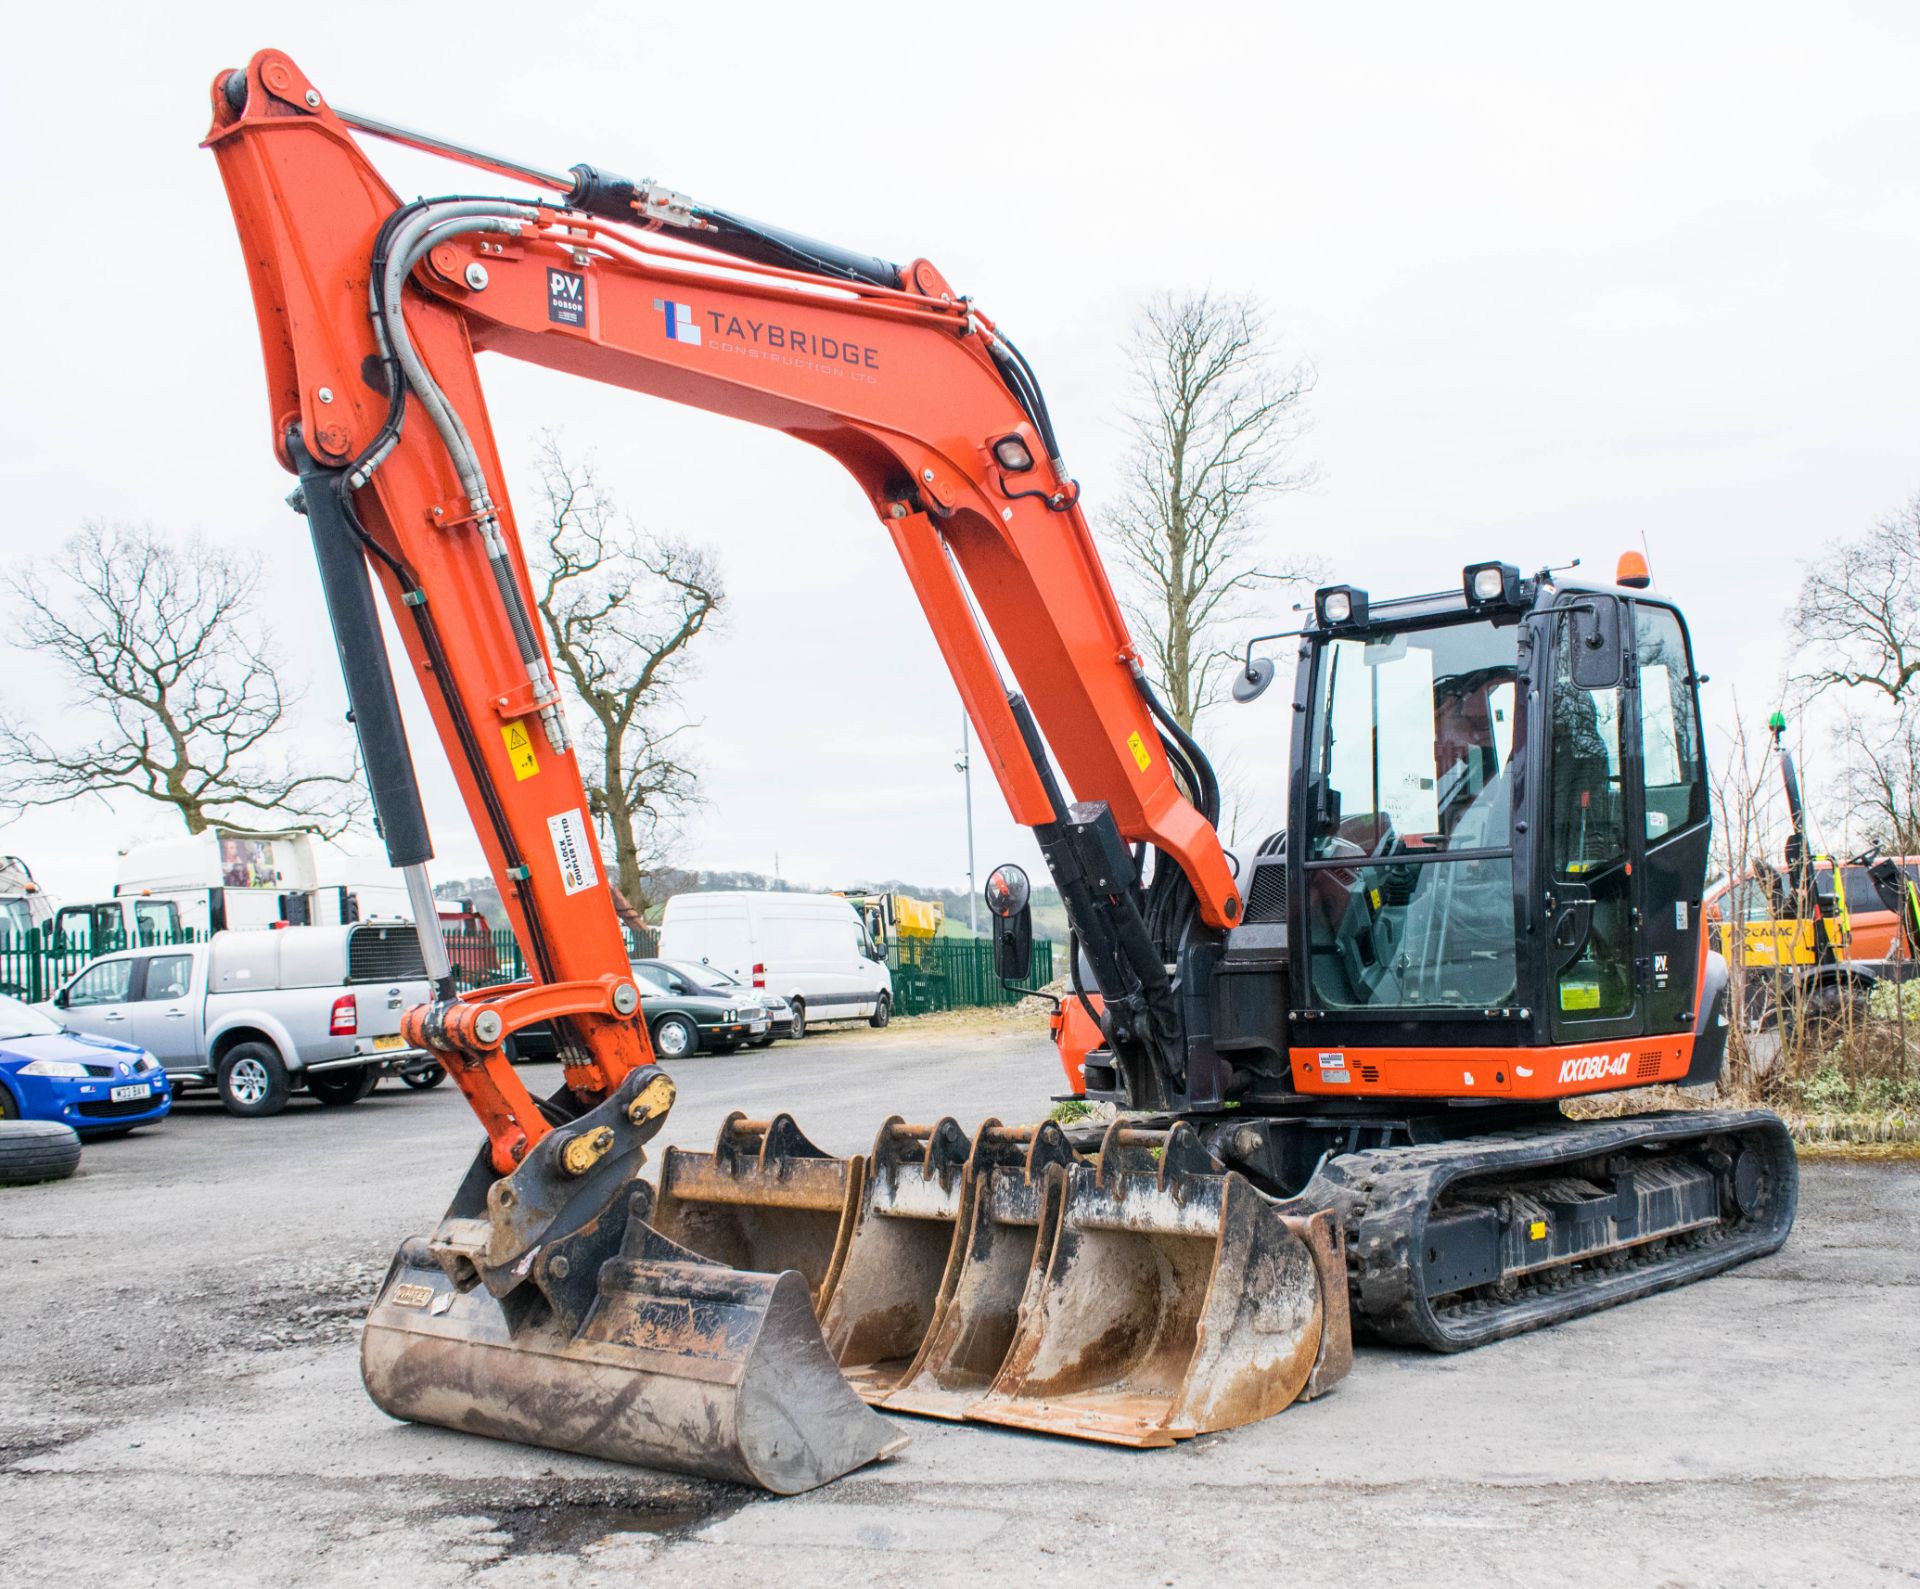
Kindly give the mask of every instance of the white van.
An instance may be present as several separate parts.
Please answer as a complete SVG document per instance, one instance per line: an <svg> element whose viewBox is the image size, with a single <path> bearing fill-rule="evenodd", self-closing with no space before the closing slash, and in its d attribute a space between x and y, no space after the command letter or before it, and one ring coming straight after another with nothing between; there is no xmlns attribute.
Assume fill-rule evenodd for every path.
<svg viewBox="0 0 1920 1589"><path fill-rule="evenodd" d="M711 964L754 988L783 996L792 1008L789 1036L802 1036L809 1022L866 1019L876 1028L887 1025L893 1004L891 974L854 906L842 896L768 891L716 891L675 895L665 906L658 953L661 959Z"/></svg>

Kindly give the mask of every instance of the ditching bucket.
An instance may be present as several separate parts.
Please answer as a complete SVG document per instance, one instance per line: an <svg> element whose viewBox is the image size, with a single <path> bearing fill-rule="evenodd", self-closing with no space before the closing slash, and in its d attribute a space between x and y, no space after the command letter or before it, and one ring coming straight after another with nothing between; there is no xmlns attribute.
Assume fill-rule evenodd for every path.
<svg viewBox="0 0 1920 1589"><path fill-rule="evenodd" d="M509 1177L494 1177L484 1149L432 1240L416 1237L401 1246L367 1321L362 1340L362 1376L375 1403L400 1418L653 1468L751 1484L782 1494L807 1490L899 1449L906 1441L853 1394L825 1348L802 1274L731 1270L669 1240L648 1224L653 1189L634 1178L673 1093L665 1076L636 1071L607 1102L543 1138ZM594 1167L568 1170L568 1148L585 1140L600 1152Z"/></svg>
<svg viewBox="0 0 1920 1589"><path fill-rule="evenodd" d="M768 1122L752 1121L737 1111L724 1121L710 1155L668 1147L660 1170L658 1196L649 1222L664 1237L708 1259L750 1272L797 1271L805 1278L815 1310L822 1313L838 1279L860 1206L866 1168L865 1159L830 1156L808 1139L786 1113Z"/></svg>
<svg viewBox="0 0 1920 1589"><path fill-rule="evenodd" d="M1065 1168L1075 1160L1073 1150L1057 1124L1007 1129L990 1120L976 1135L969 1160L963 1227L943 1281L934 1324L901 1384L880 1403L886 1409L956 1420L992 1385L1015 1339L1020 1315L1044 1284L1065 1188Z"/></svg>
<svg viewBox="0 0 1920 1589"><path fill-rule="evenodd" d="M822 1314L821 1325L829 1349L857 1394L877 1403L901 1383L935 1320L962 1210L970 1143L950 1116L930 1127L906 1125L893 1116L880 1128L870 1160L862 1203L841 1273Z"/></svg>
<svg viewBox="0 0 1920 1589"><path fill-rule="evenodd" d="M1106 1133L1096 1162L1069 1165L1058 1230L1042 1287L1021 1318L1019 1332L991 1389L966 1410L969 1419L1129 1446L1163 1446L1197 1434L1252 1423L1325 1389L1346 1372L1351 1360L1343 1250L1339 1229L1331 1212L1287 1213L1240 1176L1215 1166L1189 1125L1149 1132L1117 1124Z"/></svg>

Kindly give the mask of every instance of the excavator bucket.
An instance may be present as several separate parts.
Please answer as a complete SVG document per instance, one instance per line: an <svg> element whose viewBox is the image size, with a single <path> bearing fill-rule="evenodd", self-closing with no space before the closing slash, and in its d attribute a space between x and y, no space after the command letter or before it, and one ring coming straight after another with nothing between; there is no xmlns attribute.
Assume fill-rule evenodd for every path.
<svg viewBox="0 0 1920 1589"><path fill-rule="evenodd" d="M650 1223L663 1236L711 1260L750 1272L798 1271L806 1281L814 1308L822 1314L838 1279L861 1203L866 1167L864 1159L831 1157L810 1141L784 1112L769 1122L751 1121L737 1111L724 1121L710 1155L668 1147L660 1170L658 1195Z"/></svg>
<svg viewBox="0 0 1920 1589"><path fill-rule="evenodd" d="M717 1263L664 1237L648 1223L654 1191L638 1178L643 1143L657 1131L672 1097L672 1082L651 1067L635 1071L606 1102L542 1138L509 1176L495 1177L484 1148L433 1238L412 1238L400 1248L368 1319L362 1342L362 1376L376 1404L398 1418L644 1466L754 1485L782 1494L807 1490L899 1449L906 1441L852 1393L822 1341L806 1278L796 1271L746 1272Z"/></svg>
<svg viewBox="0 0 1920 1589"><path fill-rule="evenodd" d="M1044 1284L1065 1188L1065 1171L1076 1155L1057 1124L1005 1129L991 1120L977 1133L969 1160L964 1225L942 1283L934 1325L901 1383L881 1404L888 1410L958 1420L992 1386L1015 1338L1021 1313Z"/></svg>
<svg viewBox="0 0 1920 1589"><path fill-rule="evenodd" d="M893 1116L880 1128L869 1163L861 1209L839 1278L820 1318L828 1348L855 1391L868 1402L879 1402L900 1384L935 1321L970 1178L965 1173L972 1146L954 1120L945 1117L932 1127L906 1125Z"/></svg>
<svg viewBox="0 0 1920 1589"><path fill-rule="evenodd" d="M1018 1332L990 1389L966 1410L969 1419L1129 1446L1166 1446L1181 1438L1258 1421L1329 1387L1351 1362L1344 1255L1339 1230L1330 1211L1289 1213L1236 1173L1220 1170L1185 1123L1166 1131L1110 1127L1095 1162L1068 1165L1059 1223L1038 1293L1022 1311Z"/></svg>

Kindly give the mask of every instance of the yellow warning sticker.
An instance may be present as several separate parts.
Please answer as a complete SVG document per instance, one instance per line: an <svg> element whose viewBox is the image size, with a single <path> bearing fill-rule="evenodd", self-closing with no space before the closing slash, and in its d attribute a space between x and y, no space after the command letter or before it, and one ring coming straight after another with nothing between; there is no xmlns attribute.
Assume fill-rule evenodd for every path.
<svg viewBox="0 0 1920 1589"><path fill-rule="evenodd" d="M1139 769L1145 771L1151 763L1151 754L1140 733L1136 731L1129 735L1126 743Z"/></svg>
<svg viewBox="0 0 1920 1589"><path fill-rule="evenodd" d="M1533 1240L1541 1240L1546 1238L1547 1232L1547 1223L1542 1220L1535 1220L1529 1223L1529 1237Z"/></svg>
<svg viewBox="0 0 1920 1589"><path fill-rule="evenodd" d="M1594 1010L1600 1007L1600 987L1596 980L1577 982L1563 982L1559 989L1560 1005L1563 1010Z"/></svg>
<svg viewBox="0 0 1920 1589"><path fill-rule="evenodd" d="M533 746L532 737L525 720L518 720L505 726L501 730L516 780L523 781L537 775L540 770Z"/></svg>

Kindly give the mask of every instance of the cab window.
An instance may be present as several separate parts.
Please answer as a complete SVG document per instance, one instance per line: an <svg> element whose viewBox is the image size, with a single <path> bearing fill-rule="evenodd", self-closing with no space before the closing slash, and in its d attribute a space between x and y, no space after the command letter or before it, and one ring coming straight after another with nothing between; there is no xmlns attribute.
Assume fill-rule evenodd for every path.
<svg viewBox="0 0 1920 1589"><path fill-rule="evenodd" d="M69 1008L114 1004L127 1001L130 990L134 963L130 958L99 962L83 971L69 989L66 1003Z"/></svg>
<svg viewBox="0 0 1920 1589"><path fill-rule="evenodd" d="M1641 743L1646 835L1651 844L1706 820L1708 793L1704 773L1692 675L1682 628L1677 615L1668 608L1639 604L1636 609L1636 640L1641 703Z"/></svg>
<svg viewBox="0 0 1920 1589"><path fill-rule="evenodd" d="M1314 665L1306 831L1306 913L1313 994L1325 1008L1451 1007L1478 1010L1510 1004L1516 996L1515 899L1511 844L1511 765L1519 736L1517 628L1470 620L1373 639L1335 638L1322 643Z"/></svg>
<svg viewBox="0 0 1920 1589"><path fill-rule="evenodd" d="M134 904L135 923L140 943L144 946L163 944L179 932L178 906L173 901L140 900Z"/></svg>
<svg viewBox="0 0 1920 1589"><path fill-rule="evenodd" d="M188 993L192 964L191 957L183 955L155 956L149 960L143 998L147 1001L180 999Z"/></svg>

